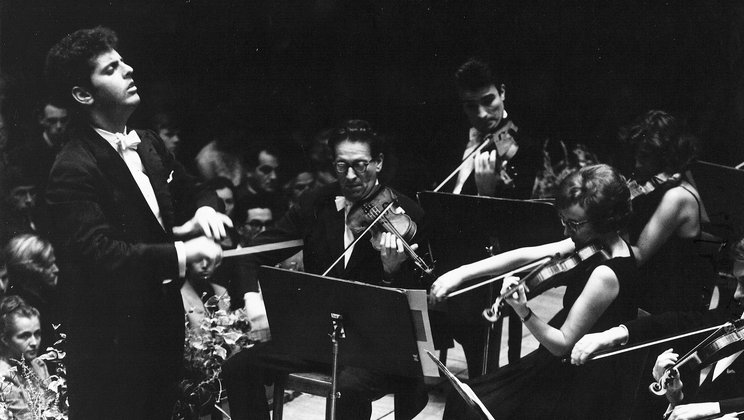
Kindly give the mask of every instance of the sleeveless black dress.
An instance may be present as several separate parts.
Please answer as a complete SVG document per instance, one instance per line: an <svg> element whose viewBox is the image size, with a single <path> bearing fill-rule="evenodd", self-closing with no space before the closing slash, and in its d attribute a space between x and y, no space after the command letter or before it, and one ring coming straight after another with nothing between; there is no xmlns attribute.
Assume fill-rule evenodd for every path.
<svg viewBox="0 0 744 420"><path fill-rule="evenodd" d="M505 366L494 373L477 378L468 383L496 419L551 419L612 418L623 409L619 406L626 400L621 394L635 391L622 389L622 376L629 370L623 365L629 361L624 358L609 358L599 362L577 367L553 355L541 345L539 348L515 363ZM598 332L635 318L637 313L636 266L634 256L614 258L599 264L607 266L615 272L620 284L619 294L588 332ZM577 267L577 273L572 272L564 282L566 286L562 309L550 322L550 326L561 327L571 308L583 290L595 266L585 268ZM443 419L479 419L478 415L470 409L458 394L453 392L448 398Z"/></svg>
<svg viewBox="0 0 744 420"><path fill-rule="evenodd" d="M645 292L640 296L639 307L652 314L657 314L670 311L706 311L714 276L714 268L710 260L700 255L695 242L697 238L680 238L673 235L659 249L639 270L640 280ZM674 183L667 183L647 195L641 196L633 200L633 215L629 228L630 243L635 244L644 228L656 210L666 192L680 184ZM697 197L683 186L697 201L700 216L700 203Z"/></svg>

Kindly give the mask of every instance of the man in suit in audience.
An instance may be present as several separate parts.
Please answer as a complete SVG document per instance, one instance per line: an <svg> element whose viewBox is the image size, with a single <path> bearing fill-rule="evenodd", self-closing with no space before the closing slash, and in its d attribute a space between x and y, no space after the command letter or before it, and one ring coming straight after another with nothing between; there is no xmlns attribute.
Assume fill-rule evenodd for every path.
<svg viewBox="0 0 744 420"><path fill-rule="evenodd" d="M98 27L75 31L50 48L46 61L46 75L56 99L75 108L77 117L72 123L68 142L60 152L51 171L46 197L54 223L54 243L63 280L60 284L69 304L67 324L68 378L71 419L169 419L175 402L182 364L184 335L183 310L179 289L188 262L205 261L210 265L219 264L222 249L214 242L225 236L225 224L230 225L229 219L215 210L221 206L214 192L198 189L195 181L172 156L156 133L147 131L127 131L127 120L141 101L133 77L133 70L117 52L117 36L111 29ZM178 211L194 214L191 219L177 219Z"/></svg>

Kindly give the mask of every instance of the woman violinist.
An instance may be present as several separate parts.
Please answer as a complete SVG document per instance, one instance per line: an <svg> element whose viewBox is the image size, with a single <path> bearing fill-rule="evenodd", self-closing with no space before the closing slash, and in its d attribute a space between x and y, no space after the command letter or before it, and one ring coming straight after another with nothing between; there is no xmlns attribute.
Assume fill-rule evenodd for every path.
<svg viewBox="0 0 744 420"><path fill-rule="evenodd" d="M646 185L651 192L633 198L633 215L628 227L629 236L638 264L644 290L638 306L652 314L676 310L706 310L706 288L710 287L714 272L710 261L700 256L695 241L701 237L701 206L698 191L685 178L686 167L695 155L695 142L693 137L685 133L679 120L665 111L653 110L648 112L630 128L628 135L629 143L634 147L635 157L634 180L640 185Z"/></svg>
<svg viewBox="0 0 744 420"><path fill-rule="evenodd" d="M562 310L548 323L529 309L523 285L505 299L542 346L519 361L491 374L476 379L469 384L496 418L523 419L563 418L596 418L612 411L612 375L592 369L579 370L561 362L561 357L569 352L577 340L586 333L603 330L619 321L634 318L636 313L634 282L636 270L635 261L631 248L620 236L630 214L630 196L626 183L617 171L606 165L587 166L570 175L561 183L556 203L568 238L559 242L509 251L453 270L440 277L432 286L432 298L440 300L469 280L506 271L530 261L558 253L565 255L591 244L601 244L610 259L590 267L580 265L569 272L564 280L567 287ZM476 418L459 398L449 398L444 419ZM513 277L504 280L502 291L516 283Z"/></svg>

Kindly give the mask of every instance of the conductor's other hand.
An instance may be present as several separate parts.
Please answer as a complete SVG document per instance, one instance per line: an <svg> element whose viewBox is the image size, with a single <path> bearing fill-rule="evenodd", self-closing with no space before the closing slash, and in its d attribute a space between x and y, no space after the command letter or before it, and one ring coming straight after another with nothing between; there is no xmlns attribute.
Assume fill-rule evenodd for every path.
<svg viewBox="0 0 744 420"><path fill-rule="evenodd" d="M180 238L197 235L203 235L209 238L219 241L227 236L225 226L232 227L233 223L229 217L207 206L203 206L198 209L190 220L182 225L173 228L173 235Z"/></svg>
<svg viewBox="0 0 744 420"><path fill-rule="evenodd" d="M213 240L204 236L201 236L184 242L184 248L186 255L187 264L193 263L193 262L206 261L208 268L214 269L221 263L222 255L222 249L220 245Z"/></svg>

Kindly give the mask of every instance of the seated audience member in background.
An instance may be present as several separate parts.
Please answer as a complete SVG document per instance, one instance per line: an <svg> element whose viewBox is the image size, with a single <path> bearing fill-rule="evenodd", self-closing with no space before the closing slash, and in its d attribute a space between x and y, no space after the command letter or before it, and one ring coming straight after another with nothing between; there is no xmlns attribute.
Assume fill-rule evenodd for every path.
<svg viewBox="0 0 744 420"><path fill-rule="evenodd" d="M220 309L224 310L228 310L230 306L230 299L225 288L211 281L215 269L205 262L197 261L189 264L185 281L181 288L181 294L186 315L190 328L194 329L199 327L205 315L207 310L215 311Z"/></svg>
<svg viewBox="0 0 744 420"><path fill-rule="evenodd" d="M195 158L196 166L203 179L208 180L218 177L223 177L229 179L235 187L239 187L243 182L245 175L245 170L242 157L244 152L246 137L245 133L241 130L233 129L225 132L218 136L199 151Z"/></svg>
<svg viewBox="0 0 744 420"><path fill-rule="evenodd" d="M9 285L9 279L7 270L6 259L5 251L3 249L0 253L0 297L6 296Z"/></svg>
<svg viewBox="0 0 744 420"><path fill-rule="evenodd" d="M42 349L42 336L39 312L16 295L0 299L0 366L0 375L2 379L2 387L3 399L16 420L34 420L38 418L30 407L35 403L31 400L34 396L29 394L25 388L33 388L44 389L50 375L44 362L37 357ZM24 376L21 364L25 364L31 373Z"/></svg>
<svg viewBox="0 0 744 420"><path fill-rule="evenodd" d="M150 126L149 128L156 132L161 139L170 153L177 155L180 143L180 126L177 120L171 113L165 112L161 112L154 115L150 118Z"/></svg>
<svg viewBox="0 0 744 420"><path fill-rule="evenodd" d="M36 132L30 137L21 142L11 155L13 164L24 165L31 179L37 186L42 196L52 166L58 152L67 140L66 134L69 117L67 109L46 99L39 106L37 112L37 121L41 129L40 133Z"/></svg>
<svg viewBox="0 0 744 420"><path fill-rule="evenodd" d="M246 156L246 180L239 190L239 207L243 209L253 208L256 201L266 204L271 210L274 218L278 220L286 211L288 207L288 200L281 190L279 180L280 157L278 152L268 145L262 144L253 146Z"/></svg>
<svg viewBox="0 0 744 420"><path fill-rule="evenodd" d="M235 188L227 178L217 177L206 182L206 187L214 191L223 203L224 207L223 213L233 221L233 226L239 226L238 223L236 209ZM237 230L231 229L228 232L228 236L222 240L220 244L223 249L231 249L236 248L239 244L239 235Z"/></svg>
<svg viewBox="0 0 744 420"><path fill-rule="evenodd" d="M314 189L317 185L315 174L310 171L301 171L291 180L285 185L285 193L289 200L289 207L296 206L299 202L300 196L307 191Z"/></svg>
<svg viewBox="0 0 744 420"><path fill-rule="evenodd" d="M640 297L639 306L647 312L654 314L670 311L706 310L714 274L710 260L700 256L696 242L701 236L701 202L698 192L685 177L687 166L694 159L696 151L695 139L685 132L682 122L667 112L653 110L648 112L629 129L628 142L634 147L635 157L634 180L640 185L652 186L653 192L640 195L633 199L633 214L628 229L630 242L633 246L644 290Z"/></svg>
<svg viewBox="0 0 744 420"><path fill-rule="evenodd" d="M241 238L241 246L250 246L257 235L269 228L273 227L274 223L274 219L272 209L268 208L268 204L256 201L254 201L251 207L247 208L245 212L246 217L244 222L239 231Z"/></svg>
<svg viewBox="0 0 744 420"><path fill-rule="evenodd" d="M636 317L636 264L630 245L620 237L630 215L629 190L623 177L614 169L606 165L586 166L567 177L561 184L556 203L567 239L559 242L508 251L445 273L432 285L431 299L441 300L468 280L501 273L534 260L559 254L566 256L593 243L605 250L606 260L599 258L592 263L582 264L567 273L560 283L566 285L562 310L549 322L542 319L529 308L524 285L519 285L505 300L540 343L540 348L518 361L487 375L480 376L470 382L472 388L495 418L514 419L548 419L608 418L617 411L616 378L623 367L614 365L612 371L574 367L561 361L562 357L570 352L576 342L586 333L601 330ZM469 409L459 394L452 394L448 400L444 415L446 419L481 418ZM517 282L514 276L503 281L502 293Z"/></svg>
<svg viewBox="0 0 744 420"><path fill-rule="evenodd" d="M56 340L58 333L53 326L63 322L62 305L58 290L58 269L54 252L51 244L47 241L34 234L24 234L12 238L4 250L9 281L9 287L6 294L19 296L36 309L43 315L42 332L48 340Z"/></svg>
<svg viewBox="0 0 744 420"><path fill-rule="evenodd" d="M0 216L0 246L4 246L12 237L26 233L45 233L49 226L45 210L39 203L38 190L36 183L21 167L11 167L8 172L7 183L8 191L1 205Z"/></svg>

